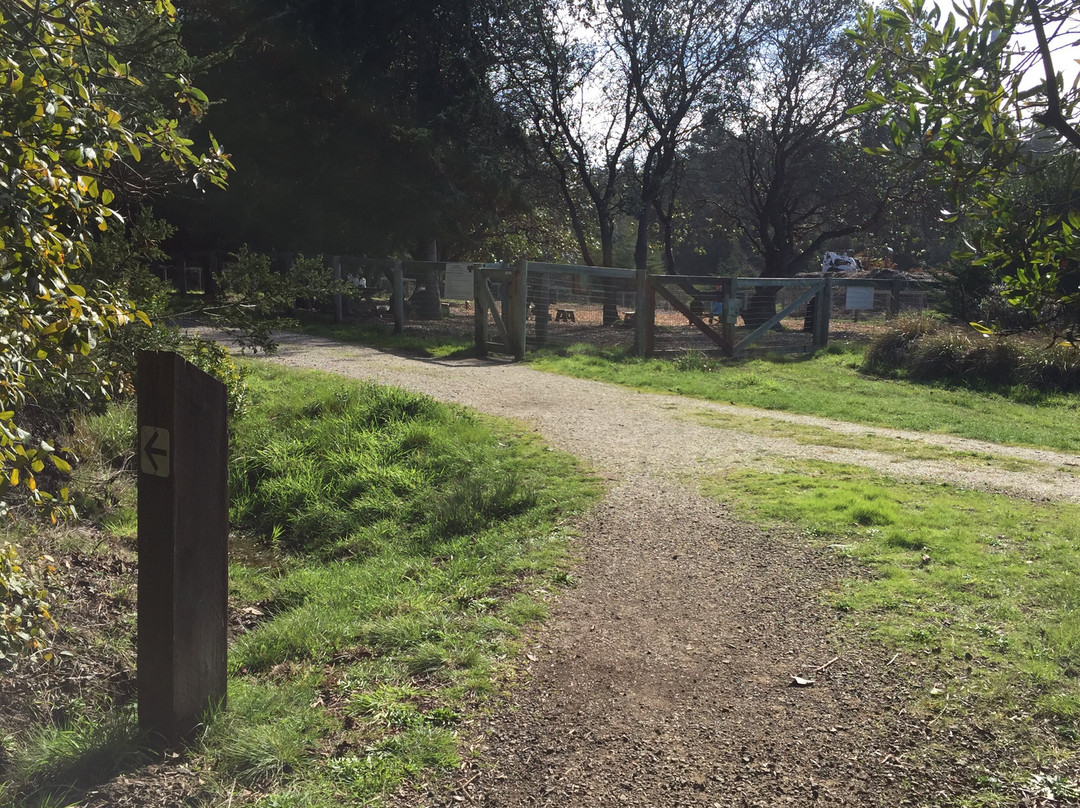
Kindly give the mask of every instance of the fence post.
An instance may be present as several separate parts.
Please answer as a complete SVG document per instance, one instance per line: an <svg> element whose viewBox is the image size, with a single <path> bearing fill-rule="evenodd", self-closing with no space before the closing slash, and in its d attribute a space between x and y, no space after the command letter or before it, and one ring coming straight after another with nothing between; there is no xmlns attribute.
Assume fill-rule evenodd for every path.
<svg viewBox="0 0 1080 808"><path fill-rule="evenodd" d="M655 311L656 291L650 279L647 283L646 296L646 305L644 315L646 326L644 349L644 357L652 357L654 352L655 334Z"/></svg>
<svg viewBox="0 0 1080 808"><path fill-rule="evenodd" d="M814 299L813 345L814 349L824 349L828 344L832 303L832 278L826 278L821 281L821 285L817 294Z"/></svg>
<svg viewBox="0 0 1080 808"><path fill-rule="evenodd" d="M526 349L527 299L527 261L521 259L515 271L511 273L507 301L507 307L504 311L504 318L510 339L514 357L518 360L524 359Z"/></svg>
<svg viewBox="0 0 1080 808"><path fill-rule="evenodd" d="M474 338L477 355L481 357L486 357L488 353L488 320L487 297L483 292L483 286L488 283L484 268L480 265L472 265L473 279L474 315Z"/></svg>
<svg viewBox="0 0 1080 808"><path fill-rule="evenodd" d="M648 269L639 266L636 270L635 279L635 330L634 353L639 356L646 356L648 352L647 348L649 325L653 318L649 315L647 302L648 294Z"/></svg>
<svg viewBox="0 0 1080 808"><path fill-rule="evenodd" d="M534 331L537 347L543 348L547 343L550 318L551 292L550 273L542 273L537 280L536 287L537 291L533 301ZM528 313L526 305L526 320Z"/></svg>
<svg viewBox="0 0 1080 808"><path fill-rule="evenodd" d="M900 309L900 295L903 282L901 278L893 278L890 285L889 316L894 317L898 316Z"/></svg>
<svg viewBox="0 0 1080 808"><path fill-rule="evenodd" d="M736 286L736 279L735 276L721 279L722 316L721 335L723 344L722 351L726 357L734 357L735 335L735 330L738 314L736 309L737 299L735 294Z"/></svg>

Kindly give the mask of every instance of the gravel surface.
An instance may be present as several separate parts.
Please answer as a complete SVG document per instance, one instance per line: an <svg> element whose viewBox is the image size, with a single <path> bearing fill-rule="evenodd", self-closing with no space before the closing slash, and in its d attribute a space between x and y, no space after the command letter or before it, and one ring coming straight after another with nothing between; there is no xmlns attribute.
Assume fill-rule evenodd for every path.
<svg viewBox="0 0 1080 808"><path fill-rule="evenodd" d="M284 335L275 361L406 388L526 423L552 445L581 457L608 481L608 495L579 522L581 562L573 574L578 584L559 597L551 619L530 642L523 678L496 708L469 721L464 730L471 753L456 774L397 794L397 805L570 806L791 806L936 805L971 786L963 761L933 760L916 751L934 731L906 716L905 659L886 659L835 632L835 615L821 605L821 593L842 575L859 574L797 539L739 523L722 505L697 495L693 477L748 463L767 468L774 459L812 457L867 466L898 477L932 479L1038 499L1080 500L1077 457L712 404L546 374L510 362L420 360L309 337ZM884 436L974 454L956 463L916 461L888 452L845 449L705 424L702 412L787 422L831 433ZM1021 472L1004 470L977 456L988 454L1026 461Z"/></svg>

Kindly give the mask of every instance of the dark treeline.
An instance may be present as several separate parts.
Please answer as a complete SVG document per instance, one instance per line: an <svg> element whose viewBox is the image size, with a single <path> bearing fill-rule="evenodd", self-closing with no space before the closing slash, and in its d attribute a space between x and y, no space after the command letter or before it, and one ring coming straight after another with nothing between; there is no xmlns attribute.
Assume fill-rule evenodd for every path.
<svg viewBox="0 0 1080 808"><path fill-rule="evenodd" d="M901 239L890 217L919 189L863 150L874 126L844 112L862 97L867 62L846 36L858 9L854 0L813 4L743 0L642 0L596 3L532 0L368 1L190 0L180 5L180 39L188 68L211 101L211 111L191 134L198 143L212 130L237 166L227 191L190 190L157 203L156 210L179 228L170 245L178 249L234 249L244 242L256 249L445 258L513 258L524 255L593 264L648 265L655 269L787 275L815 264L822 248L875 248L891 242L914 264L942 239L909 223Z"/></svg>

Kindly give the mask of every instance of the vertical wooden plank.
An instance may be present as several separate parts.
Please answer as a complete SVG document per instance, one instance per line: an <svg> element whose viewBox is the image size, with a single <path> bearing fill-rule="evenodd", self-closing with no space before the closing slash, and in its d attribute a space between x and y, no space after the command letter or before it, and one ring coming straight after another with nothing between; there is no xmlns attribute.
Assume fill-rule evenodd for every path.
<svg viewBox="0 0 1080 808"><path fill-rule="evenodd" d="M737 324L737 299L735 294L736 288L735 276L721 279L722 319L721 329L722 345L722 353L728 357L734 357L735 335L735 328Z"/></svg>
<svg viewBox="0 0 1080 808"><path fill-rule="evenodd" d="M890 285L889 316L894 317L898 316L900 311L900 296L903 283L902 278L894 278Z"/></svg>
<svg viewBox="0 0 1080 808"><path fill-rule="evenodd" d="M527 261L522 260L511 274L509 293L509 311L503 312L511 342L511 349L515 358L519 360L524 358L526 346L527 300Z"/></svg>
<svg viewBox="0 0 1080 808"><path fill-rule="evenodd" d="M533 301L534 331L537 347L544 347L547 343L548 333L550 324L551 288L551 273L541 273L537 279L535 285L536 295Z"/></svg>
<svg viewBox="0 0 1080 808"><path fill-rule="evenodd" d="M485 294L482 287L488 283L486 270L480 265L474 265L470 267L473 273L474 323L474 339L477 355L481 357L486 357L488 353L488 317L487 302L489 295Z"/></svg>
<svg viewBox="0 0 1080 808"><path fill-rule="evenodd" d="M224 385L173 353L142 351L138 358L139 477L138 482L138 544L139 562L137 671L139 720L142 727L170 747L191 736L203 720L207 708L224 703L226 693L227 557L228 524L226 394Z"/></svg>
<svg viewBox="0 0 1080 808"><path fill-rule="evenodd" d="M405 320L404 311L404 273L402 263L399 259L393 263L392 271L392 288L391 307L394 319L394 335L403 333Z"/></svg>
<svg viewBox="0 0 1080 808"><path fill-rule="evenodd" d="M644 268L637 268L635 275L635 320L634 324L635 330L634 353L639 356L647 356L647 334L649 327L647 320L651 319L646 316L648 289L648 270Z"/></svg>
<svg viewBox="0 0 1080 808"><path fill-rule="evenodd" d="M814 300L813 347L819 350L827 347L831 317L832 297L832 284L831 279L825 278L818 282L820 286Z"/></svg>
<svg viewBox="0 0 1080 808"><path fill-rule="evenodd" d="M655 337L655 309L656 291L650 279L646 291L646 297L645 318L646 326L644 349L644 357L652 357L654 353Z"/></svg>

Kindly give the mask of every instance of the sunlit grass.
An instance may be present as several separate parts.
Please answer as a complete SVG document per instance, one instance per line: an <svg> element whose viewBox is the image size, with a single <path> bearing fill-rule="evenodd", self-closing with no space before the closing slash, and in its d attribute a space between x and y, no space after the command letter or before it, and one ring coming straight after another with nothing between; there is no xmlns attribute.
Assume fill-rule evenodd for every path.
<svg viewBox="0 0 1080 808"><path fill-rule="evenodd" d="M933 679L922 684L923 706L997 726L1003 733L1038 724L1050 726L1062 741L1080 738L1080 510L1074 504L1035 503L938 484L898 482L857 467L805 461L790 465L779 474L744 470L709 479L705 491L732 504L738 514L751 520L798 529L819 546L854 559L871 574L847 577L826 599L855 628L891 648L920 661L920 671ZM934 693L935 683L948 684Z"/></svg>
<svg viewBox="0 0 1080 808"><path fill-rule="evenodd" d="M402 781L456 765L456 723L464 708L487 696L507 668L522 627L545 616L545 600L566 578L568 544L558 521L593 500L599 490L569 459L502 425L411 393L251 362L252 413L236 426L231 477L234 523L277 554L273 565L234 559L231 575L233 601L253 604L263 617L251 632L239 636L230 651L230 707L210 723L204 750L216 778L267 792L260 805L366 804Z"/></svg>
<svg viewBox="0 0 1080 808"><path fill-rule="evenodd" d="M1080 396L1032 396L1029 392L1013 397L942 385L927 385L871 376L861 372L863 347L835 344L827 351L811 356L762 358L753 360L694 363L642 358L580 346L561 355L541 354L529 359L532 366L542 370L627 385L639 389L680 394L718 402L831 418L874 426L953 435L1004 444L1041 447L1080 452Z"/></svg>

